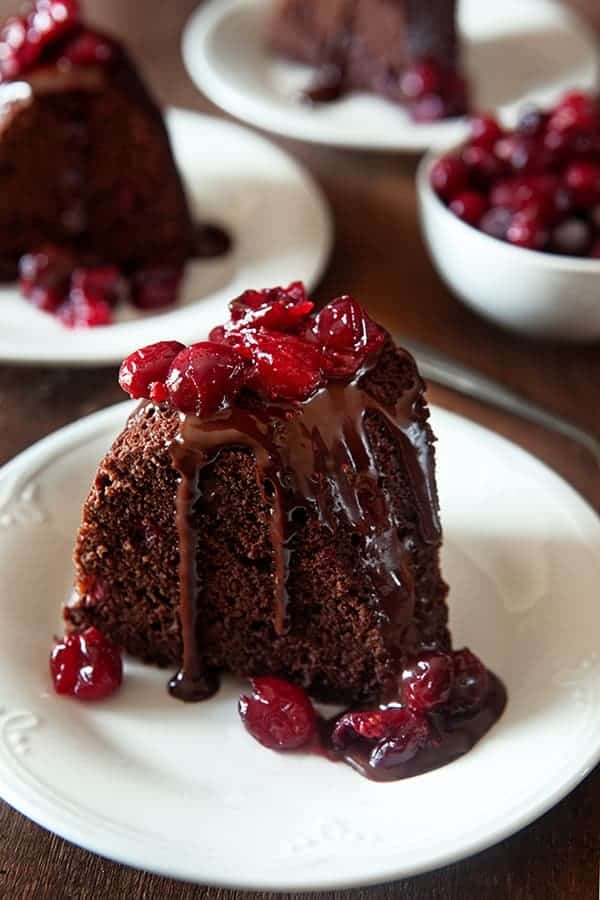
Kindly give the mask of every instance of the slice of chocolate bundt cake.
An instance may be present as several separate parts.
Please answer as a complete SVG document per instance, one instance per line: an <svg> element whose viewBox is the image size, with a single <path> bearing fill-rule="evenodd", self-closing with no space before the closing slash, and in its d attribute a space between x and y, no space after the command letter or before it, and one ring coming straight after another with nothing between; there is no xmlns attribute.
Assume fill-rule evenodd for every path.
<svg viewBox="0 0 600 900"><path fill-rule="evenodd" d="M19 256L49 243L72 249L94 263L113 263L126 273L160 265L180 266L191 253L192 227L185 196L161 114L121 43L82 24L78 4L72 0L39 0L26 14L8 19L0 32L0 267L3 277L15 278Z"/></svg>
<svg viewBox="0 0 600 900"><path fill-rule="evenodd" d="M270 25L269 40L273 49L283 56L319 67L319 74L308 96L314 101L335 99L349 90L369 90L406 105L417 121L429 121L466 113L467 99L466 83L461 73L459 46L456 23L456 0L309 0L278 0Z"/></svg>
<svg viewBox="0 0 600 900"><path fill-rule="evenodd" d="M182 666L169 687L181 699L202 699L214 690L219 669L242 675L277 675L306 687L314 696L342 702L390 699L398 694L398 674L409 659L425 651L449 650L445 585L439 570L440 529L434 471L434 450L423 386L413 359L349 297L339 298L314 316L301 284L284 289L249 291L232 304L231 322L211 332L211 340L185 348L176 342L163 342L132 354L121 368L120 383L133 397L145 398L100 465L85 507L76 546L77 589L64 615L71 630L94 626L134 656L165 666Z"/></svg>

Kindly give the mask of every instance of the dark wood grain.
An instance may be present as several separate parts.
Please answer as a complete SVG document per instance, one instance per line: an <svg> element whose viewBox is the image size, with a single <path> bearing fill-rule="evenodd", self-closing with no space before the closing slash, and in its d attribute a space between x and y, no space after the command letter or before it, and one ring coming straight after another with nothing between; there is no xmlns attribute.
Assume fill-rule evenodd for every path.
<svg viewBox="0 0 600 900"><path fill-rule="evenodd" d="M324 300L336 292L352 291L394 332L418 337L504 381L513 388L598 434L598 398L600 378L600 346L574 347L538 343L513 337L479 320L450 295L431 268L418 231L413 178L416 160L391 154L377 155L339 151L276 139L279 143L304 161L324 188L334 212L337 234L332 262L317 295ZM598 896L598 868L600 861L600 771L594 771L574 793L536 823L496 847L461 863L406 881L346 894L361 900L471 900L530 900L591 900ZM34 898L38 900L114 898L234 900L238 893L187 885L135 871L104 860L60 840L0 803L0 898ZM112 369L70 370L0 367L0 463L61 425L122 398ZM219 113L199 95L186 76L179 58L179 31L197 1L89 0L87 6L95 20L125 36L157 95L164 102ZM585 455L565 441L431 385L430 394L434 401L467 414L519 441L560 471L599 508L600 488L597 472ZM576 6L600 22L597 0L573 0ZM0 16L16 5L10 0L0 0ZM432 811L432 815L446 815L452 829L452 810ZM401 832L407 811L398 810L398 827Z"/></svg>

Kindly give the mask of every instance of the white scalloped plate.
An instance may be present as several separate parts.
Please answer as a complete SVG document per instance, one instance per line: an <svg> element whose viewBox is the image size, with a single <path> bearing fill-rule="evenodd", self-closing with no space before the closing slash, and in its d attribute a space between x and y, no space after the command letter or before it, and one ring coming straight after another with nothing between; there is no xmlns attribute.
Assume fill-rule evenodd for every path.
<svg viewBox="0 0 600 900"><path fill-rule="evenodd" d="M338 146L375 150L419 151L460 141L465 131L464 119L431 124L414 124L401 108L372 94L356 94L333 103L310 108L298 98L314 77L311 69L276 59L268 50L265 39L267 22L274 0L213 0L202 4L190 18L183 37L183 58L189 72L198 87L214 102L232 114L256 126L297 139ZM520 106L528 102L550 103L571 87L595 88L598 70L596 41L587 29L561 4L544 0L504 0L500 3L478 0L460 0L460 27L464 42L465 65L471 81L475 108L495 110L510 121Z"/></svg>
<svg viewBox="0 0 600 900"><path fill-rule="evenodd" d="M569 486L531 456L493 433L445 411L434 409L433 423L439 437L439 481L445 530L444 567L451 589L451 619L455 642L474 647L507 684L510 702L502 719L470 753L448 766L419 777L391 784L369 783L347 767L314 757L276 755L255 743L241 727L235 707L240 685L229 679L215 698L201 705L184 705L166 696L166 673L128 661L123 690L106 702L88 705L53 694L47 670L47 655L72 578L71 548L83 501L98 460L122 425L131 404L123 404L86 418L38 443L3 469L0 479L0 792L8 802L41 825L90 850L140 868L203 883L270 890L327 889L366 884L407 876L470 855L518 830L557 802L588 773L600 757L600 603L600 525L594 513Z"/></svg>
<svg viewBox="0 0 600 900"><path fill-rule="evenodd" d="M302 166L268 140L237 124L186 110L170 108L165 119L193 213L198 221L212 221L222 225L231 233L235 243L233 251L221 259L196 261L188 264L178 304L161 313L143 314L128 306L121 309L113 326L73 330L63 327L56 319L31 307L14 286L0 287L1 327L0 332L0 361L57 365L94 365L117 364L136 347L167 338L189 343L204 338L213 324L226 318L227 302L249 287L262 288L301 279L311 288L316 284L328 259L334 233L327 202L312 178Z"/></svg>

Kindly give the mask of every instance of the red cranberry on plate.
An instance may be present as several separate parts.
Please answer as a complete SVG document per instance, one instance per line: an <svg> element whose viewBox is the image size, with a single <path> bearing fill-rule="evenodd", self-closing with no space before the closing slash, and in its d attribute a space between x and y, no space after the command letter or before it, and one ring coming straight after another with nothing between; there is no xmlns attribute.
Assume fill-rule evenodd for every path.
<svg viewBox="0 0 600 900"><path fill-rule="evenodd" d="M68 635L54 645L50 659L50 669L56 693L71 695L82 700L97 700L105 698L118 689L122 681L122 664L120 650L95 627L90 627L81 633Z"/></svg>
<svg viewBox="0 0 600 900"><path fill-rule="evenodd" d="M294 750L306 745L316 733L316 716L309 697L303 689L279 678L265 677L251 680L252 693L241 697L239 703L239 713L246 728L251 735L264 746L274 750Z"/></svg>

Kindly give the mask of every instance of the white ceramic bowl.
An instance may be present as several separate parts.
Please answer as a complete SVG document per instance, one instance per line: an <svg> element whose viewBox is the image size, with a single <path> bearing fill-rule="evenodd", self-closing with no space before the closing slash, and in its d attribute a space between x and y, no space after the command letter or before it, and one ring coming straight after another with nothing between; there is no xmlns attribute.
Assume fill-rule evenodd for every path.
<svg viewBox="0 0 600 900"><path fill-rule="evenodd" d="M434 265L445 282L472 309L502 326L535 337L579 341L600 340L600 260L561 256L516 247L488 235L465 223L452 213L436 195L430 184L430 173L432 166L442 154L430 151L421 162L416 176L422 228Z"/></svg>

